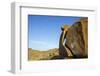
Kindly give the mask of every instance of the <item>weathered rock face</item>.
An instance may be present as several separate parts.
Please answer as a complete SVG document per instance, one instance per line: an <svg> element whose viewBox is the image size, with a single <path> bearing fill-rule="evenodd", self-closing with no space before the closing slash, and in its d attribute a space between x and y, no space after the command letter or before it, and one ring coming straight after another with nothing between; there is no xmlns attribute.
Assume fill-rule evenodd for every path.
<svg viewBox="0 0 100 76"><path fill-rule="evenodd" d="M82 18L84 19L81 19L73 24L67 31L65 37L66 40L64 46L65 44L65 47L69 49L71 52L73 56L73 57L78 58L87 58L88 56L88 19L86 18ZM62 45L58 48L60 48L60 52L66 53L67 50L62 51L61 48L63 48L63 45L59 44ZM69 56L67 55L66 55L67 57ZM67 53L68 55L68 52Z"/></svg>

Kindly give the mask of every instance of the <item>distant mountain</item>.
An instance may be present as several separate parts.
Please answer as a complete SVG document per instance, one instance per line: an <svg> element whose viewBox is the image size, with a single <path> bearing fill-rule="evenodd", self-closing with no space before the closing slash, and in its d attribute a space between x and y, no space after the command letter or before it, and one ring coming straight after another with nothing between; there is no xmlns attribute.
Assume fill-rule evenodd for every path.
<svg viewBox="0 0 100 76"><path fill-rule="evenodd" d="M28 58L29 62L31 60L46 60L57 59L58 56L59 58L59 52L58 48L50 49L46 51L43 51L35 50L31 48L29 48L28 51Z"/></svg>

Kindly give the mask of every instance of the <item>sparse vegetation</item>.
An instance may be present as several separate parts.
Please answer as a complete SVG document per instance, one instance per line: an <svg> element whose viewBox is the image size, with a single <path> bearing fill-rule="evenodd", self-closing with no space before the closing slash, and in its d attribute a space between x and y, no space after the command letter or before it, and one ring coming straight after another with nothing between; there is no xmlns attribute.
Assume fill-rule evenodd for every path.
<svg viewBox="0 0 100 76"><path fill-rule="evenodd" d="M28 51L28 59L29 61L34 60L45 60L58 59L59 55L59 51L58 48L51 49L46 51L43 51L35 50L31 48L29 48Z"/></svg>

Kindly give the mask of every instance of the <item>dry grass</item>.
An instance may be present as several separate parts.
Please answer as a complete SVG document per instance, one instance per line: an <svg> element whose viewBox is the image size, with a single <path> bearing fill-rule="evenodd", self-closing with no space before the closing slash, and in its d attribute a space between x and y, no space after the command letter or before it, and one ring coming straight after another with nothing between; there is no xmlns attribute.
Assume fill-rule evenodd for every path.
<svg viewBox="0 0 100 76"><path fill-rule="evenodd" d="M45 51L34 50L30 48L28 50L28 59L29 61L34 60L50 60L57 56L59 56L59 52L57 48L52 49Z"/></svg>

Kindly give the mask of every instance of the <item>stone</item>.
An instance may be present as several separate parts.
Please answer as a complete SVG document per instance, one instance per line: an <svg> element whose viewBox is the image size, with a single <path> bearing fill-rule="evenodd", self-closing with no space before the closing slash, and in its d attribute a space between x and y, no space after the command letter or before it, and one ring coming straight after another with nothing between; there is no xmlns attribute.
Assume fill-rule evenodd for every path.
<svg viewBox="0 0 100 76"><path fill-rule="evenodd" d="M59 43L59 54L63 57L71 58L69 57L76 58L87 58L88 56L88 19L86 18L81 18L80 20L76 22L71 26L70 27L66 26L67 27L64 26L62 31ZM66 30L67 28L67 32ZM66 49L67 47L67 51Z"/></svg>

